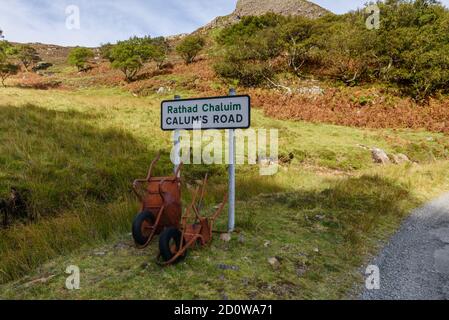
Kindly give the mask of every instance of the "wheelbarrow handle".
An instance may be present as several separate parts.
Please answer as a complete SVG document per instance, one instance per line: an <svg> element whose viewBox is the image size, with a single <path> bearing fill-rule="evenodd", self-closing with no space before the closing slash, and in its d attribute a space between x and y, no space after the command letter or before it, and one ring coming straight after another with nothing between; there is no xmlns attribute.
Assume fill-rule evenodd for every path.
<svg viewBox="0 0 449 320"><path fill-rule="evenodd" d="M223 200L215 214L211 217L211 221L215 221L220 215L223 211L225 205L228 199L228 193L226 193Z"/></svg>
<svg viewBox="0 0 449 320"><path fill-rule="evenodd" d="M149 169L147 176L145 179L136 179L133 183L132 187L134 192L139 199L140 200L142 201L143 200L142 195L139 194L138 189L138 185L141 184L149 182L152 176L152 173L155 166L158 161L160 160L161 154L159 151L156 157L152 162Z"/></svg>
<svg viewBox="0 0 449 320"><path fill-rule="evenodd" d="M184 164L183 163L182 161L177 167L176 171L175 172L175 178L177 179L179 178L179 174Z"/></svg>
<svg viewBox="0 0 449 320"><path fill-rule="evenodd" d="M151 179L153 170L157 162L160 160L161 154L159 151L156 157L152 162L149 169L146 179L147 182Z"/></svg>

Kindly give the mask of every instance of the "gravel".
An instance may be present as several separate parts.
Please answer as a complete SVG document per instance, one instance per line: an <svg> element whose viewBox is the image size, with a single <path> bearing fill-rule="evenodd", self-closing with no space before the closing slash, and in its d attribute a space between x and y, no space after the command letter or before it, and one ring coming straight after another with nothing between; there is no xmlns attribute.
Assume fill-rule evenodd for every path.
<svg viewBox="0 0 449 320"><path fill-rule="evenodd" d="M369 264L378 266L380 270L380 290L369 290L365 289L360 298L364 300L449 300L449 193L439 198L414 211L410 217L403 223L400 229L390 240L378 256Z"/></svg>

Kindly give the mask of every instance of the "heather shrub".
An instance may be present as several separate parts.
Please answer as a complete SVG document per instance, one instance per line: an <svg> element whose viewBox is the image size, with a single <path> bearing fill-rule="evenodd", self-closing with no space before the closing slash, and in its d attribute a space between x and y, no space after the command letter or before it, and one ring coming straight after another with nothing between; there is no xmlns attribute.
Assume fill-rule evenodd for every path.
<svg viewBox="0 0 449 320"><path fill-rule="evenodd" d="M283 17L271 13L258 17L244 17L240 22L221 31L216 40L221 49L221 60L215 66L216 73L225 79L238 80L240 84L247 86L257 86L276 83L276 75L290 73L299 77L322 77L339 81L349 86L357 85L369 82L380 82L399 89L403 94L417 101L426 101L430 97L440 93L449 93L449 11L435 0L389 0L377 3L381 14L380 29L369 30L366 26L367 15L363 9L343 15L329 15L313 20L302 17Z"/></svg>

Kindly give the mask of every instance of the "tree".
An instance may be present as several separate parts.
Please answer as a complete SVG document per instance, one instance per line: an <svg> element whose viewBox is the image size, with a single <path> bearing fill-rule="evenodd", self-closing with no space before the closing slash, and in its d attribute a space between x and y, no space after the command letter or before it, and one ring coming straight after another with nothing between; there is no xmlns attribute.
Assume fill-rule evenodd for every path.
<svg viewBox="0 0 449 320"><path fill-rule="evenodd" d="M26 71L28 72L30 66L34 65L39 62L41 61L41 59L36 49L28 45L22 45L18 47L18 49L17 58L21 61Z"/></svg>
<svg viewBox="0 0 449 320"><path fill-rule="evenodd" d="M16 64L11 61L15 53L14 48L6 41L0 41L0 77L2 85L5 86L5 80L11 76L17 74L19 71L20 67Z"/></svg>
<svg viewBox="0 0 449 320"><path fill-rule="evenodd" d="M90 49L81 47L77 47L77 48L72 49L70 53L68 58L68 62L69 64L77 67L78 71L83 71L87 70L89 60L94 57L94 52Z"/></svg>
<svg viewBox="0 0 449 320"><path fill-rule="evenodd" d="M168 41L163 37L158 37L153 39L152 40L152 44L154 49L152 58L155 62L157 66L158 69L162 69L167 58L167 56L170 51L170 47Z"/></svg>
<svg viewBox="0 0 449 320"><path fill-rule="evenodd" d="M113 68L121 70L124 74L126 79L128 82L133 81L146 62L153 58L155 50L151 37L137 38L139 37L134 37L127 40L118 42L110 51L109 58Z"/></svg>
<svg viewBox="0 0 449 320"><path fill-rule="evenodd" d="M279 35L276 28L278 27L281 21L285 21L284 17L271 14L255 17L244 17L241 22L225 29L220 33L217 39L223 50L222 60L214 66L216 72L221 76L228 79L237 80L244 86L256 86L266 82L274 84L273 78L276 72L276 67L273 60L282 52L282 48Z"/></svg>
<svg viewBox="0 0 449 320"><path fill-rule="evenodd" d="M449 58L447 52L449 52L449 11L434 0L418 0L411 2L400 0L389 0L384 3L379 3L382 14L382 27L377 33L376 55L381 64L380 73L382 80L398 86L404 95L408 95L419 101L425 101L431 96L438 92L449 93Z"/></svg>
<svg viewBox="0 0 449 320"><path fill-rule="evenodd" d="M256 86L267 82L273 85L274 83L273 79L276 72L276 67L274 63L274 58L280 54L281 47L278 42L278 35L274 32L275 30L270 28L266 30L262 30L254 34L250 37L245 38L243 37L237 40L231 45L226 46L222 60L214 66L216 71L220 76L229 79L235 79L245 86Z"/></svg>
<svg viewBox="0 0 449 320"><path fill-rule="evenodd" d="M104 59L110 60L110 57L111 51L114 46L110 43L105 43L107 44L102 44L100 47L100 56Z"/></svg>
<svg viewBox="0 0 449 320"><path fill-rule="evenodd" d="M301 17L294 17L284 24L279 25L277 28L279 30L278 34L280 35L283 47L286 53L287 65L290 71L296 75L300 76L304 67L313 60L312 51L317 48L317 47L312 37L316 31L316 24L314 20Z"/></svg>
<svg viewBox="0 0 449 320"><path fill-rule="evenodd" d="M2 84L5 88L5 80L9 77L13 75L15 75L19 72L20 68L18 65L11 63L0 63L0 76Z"/></svg>
<svg viewBox="0 0 449 320"><path fill-rule="evenodd" d="M184 38L181 42L176 48L176 50L181 57L183 58L186 64L189 64L194 62L197 56L205 46L205 39L200 36L192 35Z"/></svg>

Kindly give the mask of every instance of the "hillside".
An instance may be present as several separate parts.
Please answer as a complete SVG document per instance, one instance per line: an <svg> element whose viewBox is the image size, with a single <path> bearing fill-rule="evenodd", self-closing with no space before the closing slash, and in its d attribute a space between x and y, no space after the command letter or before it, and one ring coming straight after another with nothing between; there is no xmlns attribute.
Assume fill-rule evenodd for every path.
<svg viewBox="0 0 449 320"><path fill-rule="evenodd" d="M449 187L448 163L440 153L448 139L442 134L404 130L370 130L323 124L277 120L264 116L258 102L254 102L253 129L276 127L279 131L280 153L286 160L291 152L295 159L284 161L277 176L261 177L257 167L244 165L237 168L237 231L230 242L222 242L217 234L212 246L191 251L185 262L171 268L162 268L156 264L157 241L144 251L134 249L129 227L138 209L138 202L130 192L130 181L146 174L149 163L160 148L164 156L157 168L160 173L170 173L170 134L159 129L160 100L172 98L172 94L137 97L118 88L88 88L73 90L28 90L9 88L2 89L0 139L12 143L0 144L0 162L9 164L2 168L1 186L12 184L31 190L33 209L44 217L37 222L0 231L0 299L176 299L322 299L346 298L360 276L358 271L368 253L373 253L380 241L390 234L410 209ZM183 172L183 202L187 202L196 180L208 171L210 176L206 207L212 207L219 202L226 189L226 166L186 166ZM420 163L381 166L371 161L371 152L362 146L382 147L390 155L405 153ZM74 264L81 268L81 290L71 291L65 289L65 268ZM204 94L198 90L179 89L175 92L187 97ZM219 220L217 230L226 230L226 213Z"/></svg>
<svg viewBox="0 0 449 320"><path fill-rule="evenodd" d="M241 18L245 16L259 16L270 12L286 16L303 16L309 18L315 19L330 13L331 12L309 1L303 0L239 0L233 13L227 16L218 17L208 24L200 29L201 31L208 30L219 27L223 27L231 25L240 21Z"/></svg>
<svg viewBox="0 0 449 320"><path fill-rule="evenodd" d="M320 299L346 299L363 283L363 267L384 241L393 233L413 208L449 189L449 98L446 83L446 47L441 45L449 36L437 34L449 25L449 13L437 9L441 23L424 28L414 26L416 19L400 15L401 37L386 29L372 34L365 28L363 13L321 18L327 11L307 1L279 0L240 0L231 16L218 18L189 38L202 37L204 45L192 62L187 62L175 48L187 35L170 37L162 62L155 59L144 60L140 50L131 62L145 61L131 80L101 48L94 48L84 70L68 63L68 57L74 48L32 43L42 60L54 64L47 69L34 72L23 70L7 79L0 92L0 152L0 299ZM140 205L131 190L132 181L145 175L151 160L161 150L162 157L156 169L159 176L173 172L170 157L173 143L171 133L160 130L160 102L178 95L184 98L228 95L230 87L251 96L252 129L276 129L279 137L279 172L273 176L260 176L259 165L237 165L236 230L229 241L221 240L217 233L211 246L191 251L185 261L173 267L161 268L155 261L158 251L157 240L144 251L135 248L129 229ZM403 62L409 57L421 71L411 80L432 80L437 89L423 101L416 100L396 83L380 80L386 70L374 69L389 59L373 60L375 48L366 53L368 35L385 36L379 40L395 38ZM208 172L210 181L203 209L216 207L227 189L227 165L185 165L182 172L182 200L185 208L198 181ZM81 290L71 291L65 289L66 269L71 264L81 268ZM395 79L409 71L407 64L395 66L400 71L385 79ZM225 233L227 220L225 212L217 222L217 230ZM125 49L144 48L154 38L137 39L142 46ZM285 31L302 40L291 45ZM411 56L401 41L414 44ZM420 41L425 41L431 54L425 56ZM276 12L284 16L262 15L267 12ZM216 66L221 64L232 69L221 70ZM16 198L23 199L18 211ZM288 41L277 45L280 38Z"/></svg>

